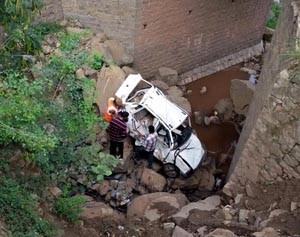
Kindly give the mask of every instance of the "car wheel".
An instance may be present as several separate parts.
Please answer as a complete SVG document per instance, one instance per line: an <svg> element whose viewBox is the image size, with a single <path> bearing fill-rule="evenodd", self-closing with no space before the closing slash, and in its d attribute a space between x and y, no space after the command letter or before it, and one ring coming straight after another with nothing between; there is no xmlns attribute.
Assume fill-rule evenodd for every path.
<svg viewBox="0 0 300 237"><path fill-rule="evenodd" d="M165 164L164 165L164 171L167 176L171 178L175 178L179 176L179 171L177 167L173 164L169 163Z"/></svg>

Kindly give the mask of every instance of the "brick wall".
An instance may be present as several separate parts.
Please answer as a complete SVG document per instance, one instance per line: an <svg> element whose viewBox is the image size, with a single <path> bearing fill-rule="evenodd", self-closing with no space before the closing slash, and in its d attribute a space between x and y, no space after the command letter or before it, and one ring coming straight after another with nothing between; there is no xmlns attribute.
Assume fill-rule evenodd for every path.
<svg viewBox="0 0 300 237"><path fill-rule="evenodd" d="M251 187L252 184L259 183L267 183L285 180L286 179L300 179L300 123L299 119L300 115L300 80L294 80L290 69L292 65L290 60L282 56L291 50L295 50L295 38L300 37L300 28L298 25L300 18L300 0L285 0L284 4L278 25L270 47L264 59L264 63L255 94L249 110L248 114L233 160L230 170L231 175L224 189L227 194L236 194L243 191L245 187Z"/></svg>
<svg viewBox="0 0 300 237"><path fill-rule="evenodd" d="M134 54L135 62L135 66L143 75L147 77L151 76L156 69L162 66L170 67L176 69L180 74L223 57L254 45L260 42L271 2L270 0L192 0L143 0L138 6L136 31L135 38L135 49Z"/></svg>
<svg viewBox="0 0 300 237"><path fill-rule="evenodd" d="M119 40L130 50L133 51L134 43L134 37L136 9L136 0L69 0L62 0L65 18L75 18L80 20L80 21L85 27L90 28L97 32L98 31L103 31L111 38Z"/></svg>

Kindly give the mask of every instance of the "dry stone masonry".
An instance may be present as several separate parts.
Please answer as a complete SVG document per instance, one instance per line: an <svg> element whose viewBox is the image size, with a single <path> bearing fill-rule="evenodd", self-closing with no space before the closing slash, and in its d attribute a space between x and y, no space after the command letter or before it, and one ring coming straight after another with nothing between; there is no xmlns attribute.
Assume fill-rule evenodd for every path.
<svg viewBox="0 0 300 237"><path fill-rule="evenodd" d="M235 195L246 187L246 191L250 192L252 184L261 183L272 183L285 180L294 179L300 179L300 123L299 119L300 115L300 80L295 78L295 63L288 57L283 56L295 49L295 39L300 36L299 21L299 12L300 1L284 0L284 7L270 48L273 48L266 55L265 61L252 103L249 110L247 119L236 150L231 168L231 174L229 181L225 187L224 192L229 195Z"/></svg>

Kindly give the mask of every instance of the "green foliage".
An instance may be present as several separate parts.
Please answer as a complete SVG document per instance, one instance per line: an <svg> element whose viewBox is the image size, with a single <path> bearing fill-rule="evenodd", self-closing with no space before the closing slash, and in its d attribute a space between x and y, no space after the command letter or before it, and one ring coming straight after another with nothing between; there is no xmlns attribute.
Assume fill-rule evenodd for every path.
<svg viewBox="0 0 300 237"><path fill-rule="evenodd" d="M10 179L6 178L0 178L0 214L8 225L9 230L12 236L17 237L46 237L57 236L57 231L54 226L50 224L46 221L41 219L34 210L37 204L32 200L27 191L21 188L17 183Z"/></svg>
<svg viewBox="0 0 300 237"><path fill-rule="evenodd" d="M60 33L59 39L61 43L61 50L65 52L71 52L77 49L80 43L80 35L75 33L76 34L66 34L62 33L61 35Z"/></svg>
<svg viewBox="0 0 300 237"><path fill-rule="evenodd" d="M44 105L42 98L44 90L43 82L38 80L30 82L29 79L20 73L15 71L5 71L0 74L0 101L1 105L0 110L0 144L19 143L28 151L45 156L50 148L56 147L57 139L53 136L48 134L43 128L41 122L46 114L48 113Z"/></svg>
<svg viewBox="0 0 300 237"><path fill-rule="evenodd" d="M5 30L8 35L3 44L0 48L0 63L7 68L14 66L23 65L24 63L22 56L24 54L31 54L36 52L41 49L40 44L41 40L39 36L31 26L30 24L32 20L36 15L38 11L42 9L43 5L43 0L4 0L0 2L0 23L4 26Z"/></svg>
<svg viewBox="0 0 300 237"><path fill-rule="evenodd" d="M84 196L78 196L70 197L62 196L57 199L54 204L54 209L56 213L60 216L64 218L68 221L73 223L77 221L80 216L82 212L83 207L86 202L86 200Z"/></svg>
<svg viewBox="0 0 300 237"><path fill-rule="evenodd" d="M92 68L96 70L98 70L103 66L105 58L104 57L104 56L97 52L93 52L88 62L88 65Z"/></svg>
<svg viewBox="0 0 300 237"><path fill-rule="evenodd" d="M281 6L277 4L273 3L272 8L272 12L274 13L274 17L268 20L267 25L267 27L274 29L276 28L277 23L281 10Z"/></svg>

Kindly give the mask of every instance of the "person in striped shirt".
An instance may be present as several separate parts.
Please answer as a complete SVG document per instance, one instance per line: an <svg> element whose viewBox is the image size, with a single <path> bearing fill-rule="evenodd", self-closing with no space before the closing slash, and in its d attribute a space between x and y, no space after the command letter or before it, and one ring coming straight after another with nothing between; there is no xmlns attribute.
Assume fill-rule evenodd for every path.
<svg viewBox="0 0 300 237"><path fill-rule="evenodd" d="M108 131L110 138L110 154L121 159L123 158L124 140L127 136L127 124L129 114L125 111L121 111L118 115L112 119L108 127Z"/></svg>
<svg viewBox="0 0 300 237"><path fill-rule="evenodd" d="M154 158L153 154L156 147L157 139L157 134L153 125L149 125L148 127L149 133L147 137L144 140L142 144L142 146L138 147L135 152L135 160L139 160L142 158L146 158L148 162L147 168L152 168L152 165Z"/></svg>

